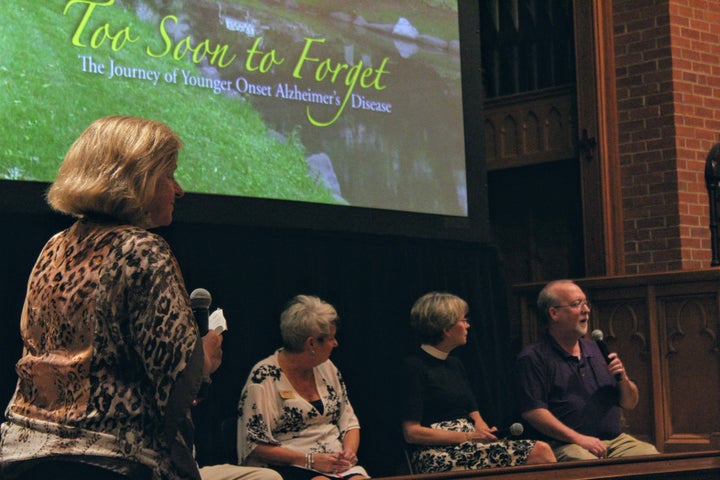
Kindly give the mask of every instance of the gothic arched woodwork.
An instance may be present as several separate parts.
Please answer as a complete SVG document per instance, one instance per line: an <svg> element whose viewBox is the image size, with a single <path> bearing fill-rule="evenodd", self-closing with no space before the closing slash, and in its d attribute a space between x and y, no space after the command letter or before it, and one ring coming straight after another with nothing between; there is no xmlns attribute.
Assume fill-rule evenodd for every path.
<svg viewBox="0 0 720 480"><path fill-rule="evenodd" d="M484 114L497 133L508 115L516 121L518 136L487 137L486 166L487 172L580 158L579 198L569 200L582 205L581 241L578 247L584 249L584 274L590 276L620 274L624 271L624 245L620 185L613 33L612 2L576 0L481 0L480 6L481 55L485 93ZM542 138L535 137L530 124L524 122L534 117L540 122ZM534 281L538 278L512 279L510 281ZM582 141L577 131L588 132ZM529 255L524 250L515 255Z"/></svg>
<svg viewBox="0 0 720 480"><path fill-rule="evenodd" d="M525 166L572 158L576 156L576 147L574 139L576 135L576 123L571 88L565 87L524 95L520 98L500 99L486 102L484 109L486 137L486 167L488 171L506 168ZM492 133L501 131L499 136Z"/></svg>

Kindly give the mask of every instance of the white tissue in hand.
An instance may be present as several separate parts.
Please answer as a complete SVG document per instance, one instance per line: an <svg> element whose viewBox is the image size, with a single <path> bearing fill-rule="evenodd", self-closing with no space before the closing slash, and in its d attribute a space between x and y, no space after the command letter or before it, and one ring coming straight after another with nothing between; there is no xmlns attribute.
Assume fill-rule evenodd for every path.
<svg viewBox="0 0 720 480"><path fill-rule="evenodd" d="M222 309L218 308L209 316L208 325L210 330L214 330L218 334L222 334L223 332L228 330L227 326L227 322L224 316Z"/></svg>

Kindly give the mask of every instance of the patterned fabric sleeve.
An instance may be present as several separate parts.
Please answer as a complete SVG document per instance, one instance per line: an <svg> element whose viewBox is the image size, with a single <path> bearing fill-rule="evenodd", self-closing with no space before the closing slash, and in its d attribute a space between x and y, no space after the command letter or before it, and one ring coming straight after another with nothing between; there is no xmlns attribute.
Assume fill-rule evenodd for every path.
<svg viewBox="0 0 720 480"><path fill-rule="evenodd" d="M257 364L252 370L242 392L238 407L239 420L238 425L238 460L240 464L246 463L249 456L259 443L264 443L272 445L280 445L280 442L275 439L272 432L272 427L275 420L280 415L276 398L278 394L274 386L280 375L280 370L276 366L267 364Z"/></svg>
<svg viewBox="0 0 720 480"><path fill-rule="evenodd" d="M346 385L339 370L335 366L331 364L332 368L335 372L337 381L340 391L340 417L338 423L340 434L339 438L342 439L349 430L359 429L360 425L358 419L350 402Z"/></svg>
<svg viewBox="0 0 720 480"><path fill-rule="evenodd" d="M135 350L141 359L150 384L155 390L155 397L160 407L164 407L168 402L170 391L181 372L186 368L198 340L198 332L193 318L188 295L176 260L165 241L156 235L150 234L145 237L134 237L136 241L122 248L142 252L141 258L130 256L123 256L116 261L125 262L126 278L132 279L127 291L130 329ZM118 256L122 255L122 250L117 251Z"/></svg>
<svg viewBox="0 0 720 480"><path fill-rule="evenodd" d="M156 417L151 425L146 425L147 429L155 431L155 438L161 438L165 452L164 461L169 464L166 468L172 470L180 478L200 478L193 456L193 443L194 429L190 412L190 406L200 387L203 361L202 345L179 266L167 243L160 237L148 232L134 232L117 251L117 261L125 268L125 278L129 279L127 289L128 326L131 343L145 372L146 380L145 385L153 399ZM140 253L137 255L122 255L124 251Z"/></svg>

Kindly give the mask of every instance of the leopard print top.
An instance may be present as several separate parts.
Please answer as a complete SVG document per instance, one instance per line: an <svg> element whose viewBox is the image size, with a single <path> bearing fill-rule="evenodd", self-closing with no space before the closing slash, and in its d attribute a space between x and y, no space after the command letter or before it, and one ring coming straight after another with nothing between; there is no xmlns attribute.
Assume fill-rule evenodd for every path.
<svg viewBox="0 0 720 480"><path fill-rule="evenodd" d="M44 247L31 273L21 320L21 333L24 344L23 355L15 367L19 378L15 394L6 411L7 422L1 426L0 465L52 455L75 455L128 460L149 465L156 478L199 478L192 454L190 407L200 385L203 354L200 339L178 264L166 242L157 235L136 227L79 222L55 235ZM190 438L185 438L178 432L188 432Z"/></svg>

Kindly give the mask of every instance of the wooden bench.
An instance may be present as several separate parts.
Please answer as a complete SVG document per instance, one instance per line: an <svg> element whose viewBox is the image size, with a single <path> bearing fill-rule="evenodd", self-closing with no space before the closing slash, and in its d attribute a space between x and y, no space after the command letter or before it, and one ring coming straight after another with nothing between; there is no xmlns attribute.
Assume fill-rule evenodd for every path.
<svg viewBox="0 0 720 480"><path fill-rule="evenodd" d="M437 479L445 480L487 478L506 480L542 480L631 479L636 480L661 478L665 480L685 479L690 480L720 480L720 450L710 450L712 451L675 453L648 456L568 462L563 462L555 464L531 465L468 471L458 471L433 474L425 474L383 477L382 480L414 480Z"/></svg>

